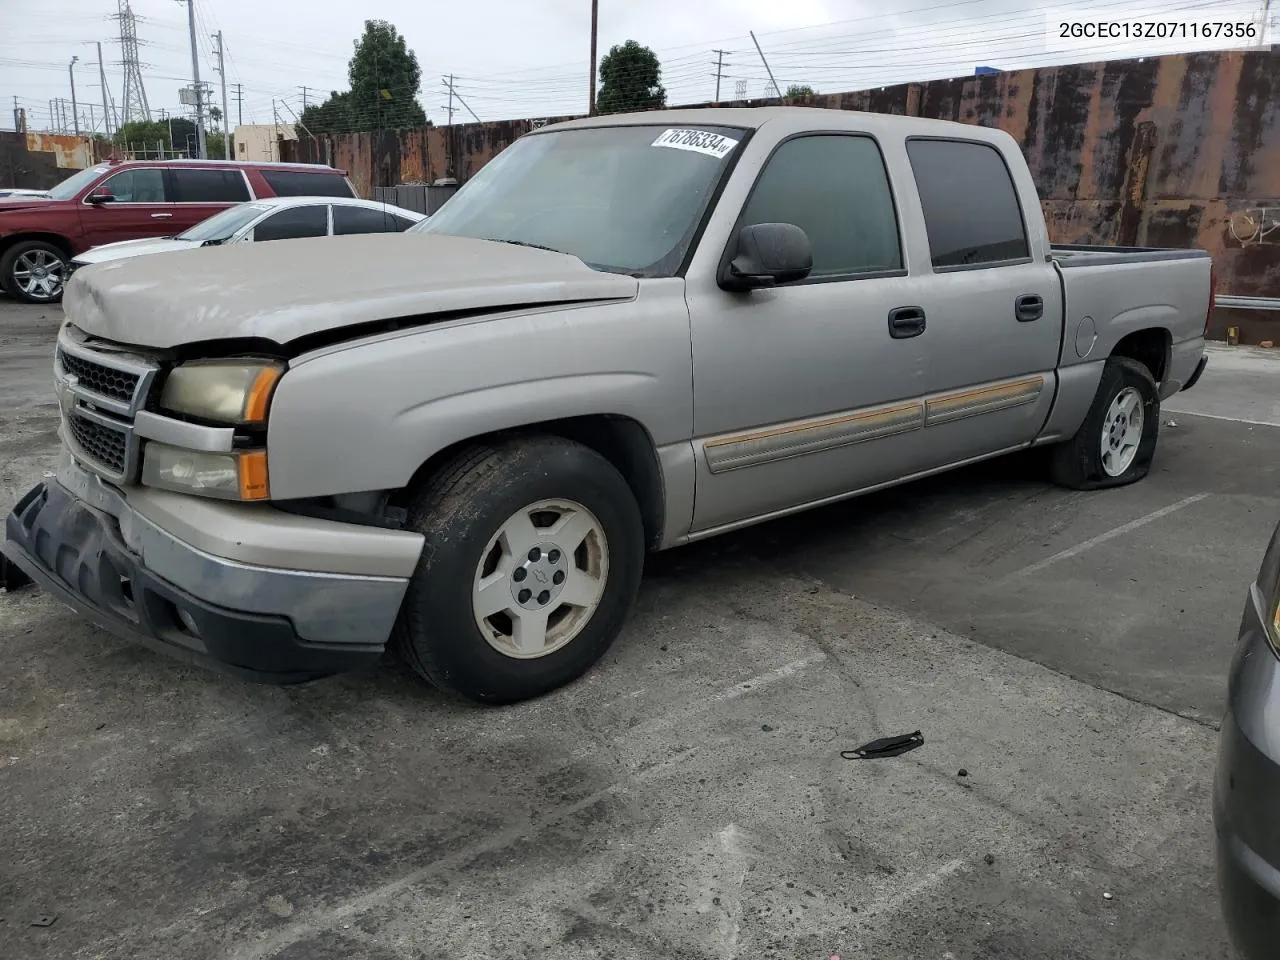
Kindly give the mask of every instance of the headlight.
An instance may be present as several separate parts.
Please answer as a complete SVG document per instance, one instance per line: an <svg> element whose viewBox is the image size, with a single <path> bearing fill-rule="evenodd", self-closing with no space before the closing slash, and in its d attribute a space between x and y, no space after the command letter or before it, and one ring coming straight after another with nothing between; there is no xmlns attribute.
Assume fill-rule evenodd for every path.
<svg viewBox="0 0 1280 960"><path fill-rule="evenodd" d="M1267 550L1256 581L1259 593L1264 598L1265 606L1263 611L1264 623L1272 648L1280 656L1280 526L1277 526Z"/></svg>
<svg viewBox="0 0 1280 960"><path fill-rule="evenodd" d="M247 501L268 499L269 491L266 452L261 450L226 453L211 453L188 450L156 442L147 442L143 452L142 482L148 486L221 499Z"/></svg>
<svg viewBox="0 0 1280 960"><path fill-rule="evenodd" d="M259 425L265 423L271 394L284 368L275 362L246 360L242 361L197 361L178 366L167 377L160 400L161 406L166 410L224 424L241 425Z"/></svg>

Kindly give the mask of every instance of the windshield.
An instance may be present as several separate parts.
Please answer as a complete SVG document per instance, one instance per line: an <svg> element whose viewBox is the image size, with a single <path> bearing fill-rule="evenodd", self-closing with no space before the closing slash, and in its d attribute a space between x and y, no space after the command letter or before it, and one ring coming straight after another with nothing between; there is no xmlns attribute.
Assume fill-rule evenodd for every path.
<svg viewBox="0 0 1280 960"><path fill-rule="evenodd" d="M109 169L107 166L98 166L83 170L69 177L50 190L49 194L53 199L62 200L69 200L74 198L77 194Z"/></svg>
<svg viewBox="0 0 1280 960"><path fill-rule="evenodd" d="M524 137L496 157L428 219L410 228L410 232L489 239L544 247L576 256L595 269L641 276L672 276L679 268L709 200L745 132L720 126L683 129L644 125L573 129Z"/></svg>
<svg viewBox="0 0 1280 960"><path fill-rule="evenodd" d="M177 236L179 240L197 242L224 241L230 238L271 208L262 204L245 203L223 210Z"/></svg>

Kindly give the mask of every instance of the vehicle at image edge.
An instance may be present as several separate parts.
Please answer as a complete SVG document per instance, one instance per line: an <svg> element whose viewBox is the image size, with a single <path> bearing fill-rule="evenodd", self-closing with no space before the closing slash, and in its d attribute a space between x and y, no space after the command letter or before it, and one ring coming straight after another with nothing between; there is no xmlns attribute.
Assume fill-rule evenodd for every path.
<svg viewBox="0 0 1280 960"><path fill-rule="evenodd" d="M124 241L95 247L70 260L69 273L85 266L137 256L180 251L244 242L259 242L310 237L372 233L402 232L425 218L423 214L379 201L338 197L286 197L246 202L226 209L176 236Z"/></svg>
<svg viewBox="0 0 1280 960"><path fill-rule="evenodd" d="M644 554L1011 451L1043 446L1050 476L1073 489L1119 486L1144 477L1156 446L1161 399L1193 385L1202 371L1213 275L1205 252L1051 247L1029 171L1014 140L1000 130L915 118L800 108L679 110L592 118L537 129L500 153L426 221L401 235L285 241L257 251L235 246L168 256L162 276L137 260L103 264L71 278L54 362L66 453L57 473L24 496L6 521L5 554L48 591L116 633L266 680L296 681L375 661L389 644L431 683L485 703L513 702L552 690L583 673L620 633L637 594Z"/></svg>
<svg viewBox="0 0 1280 960"><path fill-rule="evenodd" d="M1272 960L1280 937L1280 835L1275 816L1280 803L1280 529L1277 525L1254 583L1249 586L1239 631L1239 640L1229 675L1228 706L1221 725L1213 804L1216 832L1219 893L1227 925L1235 946L1244 960Z"/></svg>
<svg viewBox="0 0 1280 960"><path fill-rule="evenodd" d="M0 200L15 199L38 198L47 198L50 191L44 190L17 188L0 188Z"/></svg>
<svg viewBox="0 0 1280 960"><path fill-rule="evenodd" d="M356 196L344 171L320 165L193 160L111 161L77 172L49 191L48 197L12 198L0 202L0 289L19 300L36 304L60 300L69 259L87 249L116 241L170 236L188 229L232 205L250 200L280 196Z"/></svg>

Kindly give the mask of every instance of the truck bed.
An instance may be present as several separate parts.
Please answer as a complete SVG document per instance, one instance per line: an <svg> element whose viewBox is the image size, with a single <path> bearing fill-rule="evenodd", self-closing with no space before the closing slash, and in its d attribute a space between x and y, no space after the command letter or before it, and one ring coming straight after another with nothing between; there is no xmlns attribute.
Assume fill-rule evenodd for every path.
<svg viewBox="0 0 1280 960"><path fill-rule="evenodd" d="M1205 250L1168 248L1112 246L1076 244L1055 244L1051 246L1051 259L1061 268L1066 268L1123 263L1131 263L1208 258L1209 254Z"/></svg>

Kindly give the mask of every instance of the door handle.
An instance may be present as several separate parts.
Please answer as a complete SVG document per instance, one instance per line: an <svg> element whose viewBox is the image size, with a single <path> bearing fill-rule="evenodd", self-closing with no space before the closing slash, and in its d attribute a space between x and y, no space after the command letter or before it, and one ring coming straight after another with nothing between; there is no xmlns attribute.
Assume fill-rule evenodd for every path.
<svg viewBox="0 0 1280 960"><path fill-rule="evenodd" d="M1038 295L1022 295L1015 300L1015 315L1018 322L1031 322L1039 319L1043 316L1044 304L1042 297Z"/></svg>
<svg viewBox="0 0 1280 960"><path fill-rule="evenodd" d="M903 339L917 336L923 333L926 327L926 317L924 309L918 306L903 306L891 310L888 315L888 325L890 336L895 339Z"/></svg>
<svg viewBox="0 0 1280 960"><path fill-rule="evenodd" d="M173 215L170 213L153 213L149 216L154 219L164 219L171 218Z"/></svg>

